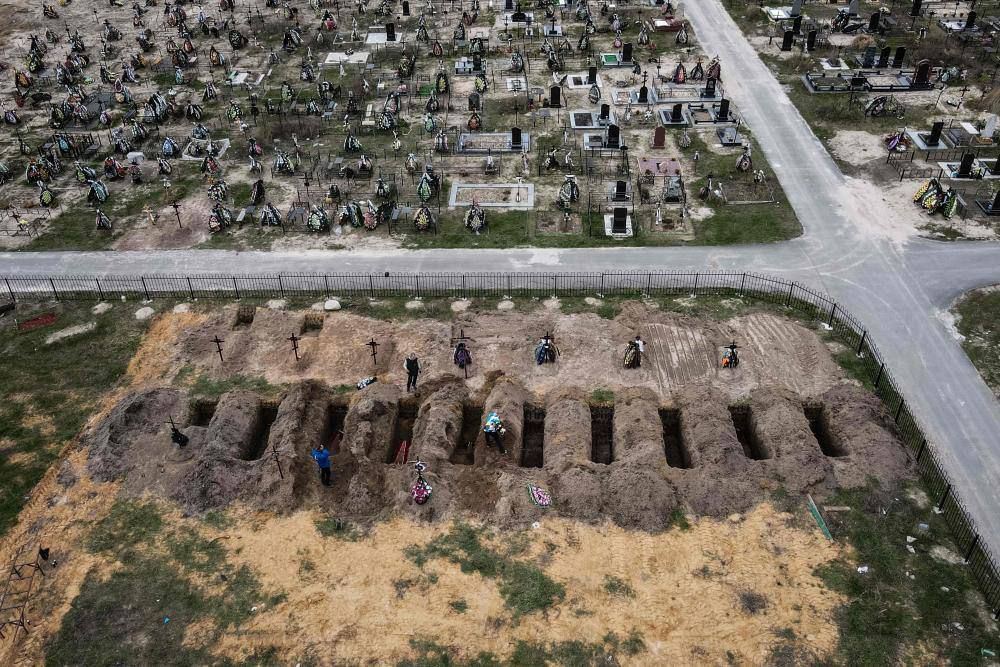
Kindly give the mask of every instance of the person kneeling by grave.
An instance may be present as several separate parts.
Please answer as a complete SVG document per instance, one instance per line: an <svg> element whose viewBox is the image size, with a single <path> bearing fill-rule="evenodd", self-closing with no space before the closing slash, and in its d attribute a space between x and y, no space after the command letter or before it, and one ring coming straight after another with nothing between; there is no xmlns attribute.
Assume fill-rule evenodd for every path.
<svg viewBox="0 0 1000 667"><path fill-rule="evenodd" d="M559 353L557 348L553 340L547 333L539 342L535 349L534 353L536 364L541 365L545 363L555 363L557 357Z"/></svg>
<svg viewBox="0 0 1000 667"><path fill-rule="evenodd" d="M739 357L737 351L738 346L736 344L734 340L730 345L725 348L721 364L723 368L735 369L739 364Z"/></svg>
<svg viewBox="0 0 1000 667"><path fill-rule="evenodd" d="M472 364L471 353L464 342L459 342L456 347L454 353L454 362L461 370Z"/></svg>
<svg viewBox="0 0 1000 667"><path fill-rule="evenodd" d="M641 362L644 351L644 343L641 338L637 335L634 340L628 343L624 355L624 367L628 369L641 367Z"/></svg>
<svg viewBox="0 0 1000 667"><path fill-rule="evenodd" d="M506 430L499 416L496 411L491 411L488 415L484 424L483 429L488 446L494 446L503 454L507 454L503 444L503 440Z"/></svg>

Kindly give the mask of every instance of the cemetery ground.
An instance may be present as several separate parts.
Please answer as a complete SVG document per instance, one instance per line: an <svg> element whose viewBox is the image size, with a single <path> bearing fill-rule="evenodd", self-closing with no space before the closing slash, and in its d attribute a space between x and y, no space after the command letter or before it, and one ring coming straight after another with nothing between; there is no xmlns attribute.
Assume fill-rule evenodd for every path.
<svg viewBox="0 0 1000 667"><path fill-rule="evenodd" d="M884 35L861 30L849 34L831 31L830 22L844 6L804 3L802 33L789 51L782 51L783 22L772 22L763 8L754 3L733 0L723 3L757 52L785 88L788 96L844 172L856 197L866 190L873 196L880 196L902 222L916 233L939 240L996 239L999 229L995 218L984 213L979 202L992 201L998 189L991 173L982 179L951 178L943 164L956 162L968 151L988 161L1000 155L996 137L969 136L962 123L982 129L998 109L995 90L996 60L982 49L991 43L987 33L979 33L965 41L962 33L947 32L937 24L939 19L964 18L969 7L962 5L935 8L915 20L906 15L910 7L896 6L888 16L900 22ZM901 67L861 67L865 51L869 49L877 54L886 49L894 58L900 48L904 51L902 69L911 73L918 63L927 60L930 66L930 84L926 89L893 91L861 89L854 92L813 92L805 79L811 76L818 87L834 76L848 76L853 71L879 71L889 76ZM941 178L946 188L953 187L963 198L958 213L950 219L926 212L912 202L913 195L931 177ZM945 133L956 132L955 137L930 152L909 144L890 158L887 139L899 131L929 134L935 121L944 123ZM866 106L881 96L901 105L901 113L866 113ZM816 29L818 34L815 50L804 50L808 30ZM916 38L919 27L928 30L924 39ZM845 69L823 69L839 61ZM867 19L867 5L859 11Z"/></svg>
<svg viewBox="0 0 1000 667"><path fill-rule="evenodd" d="M951 309L955 328L962 339L963 348L986 382L995 393L1000 397L1000 363L995 352L1000 344L1000 293L996 285L972 291L959 298Z"/></svg>
<svg viewBox="0 0 1000 667"><path fill-rule="evenodd" d="M997 630L879 405L851 376L850 354L815 323L791 319L785 310L738 299L683 299L341 300L342 310L325 312L304 301L217 303L20 304L20 333L5 316L5 395L12 397L4 423L4 477L25 483L6 499L0 554L6 563L18 548L50 547L52 560L27 609L31 632L0 641L0 660L53 664L338 664L369 661L394 664L798 664L977 663L1000 648ZM273 460L246 461L230 452L212 478L179 475L177 470L212 469L208 449L246 445L247 408L259 397L273 412L264 441L277 444L284 478ZM406 502L410 466L384 464L386 425L399 414L395 428L411 428L414 454L429 462L434 494L426 507ZM511 454L538 456L537 462L500 461L467 426L468 404L497 406L508 423ZM302 449L327 428L316 416L339 420L347 434L335 454L333 489L323 489ZM424 367L417 396L401 396L401 358L416 350ZM554 366L536 366L531 359L532 343L544 331L552 331L562 353ZM621 370L621 348L637 330L648 341L642 369ZM466 335L474 356L469 381L451 363L451 338ZM739 340L742 365L728 375L716 366L719 346ZM378 339L378 382L358 393L352 383L373 371L365 339ZM553 492L553 507L544 510L527 502L525 479ZM824 401L827 425L807 424L800 405L808 397ZM537 426L513 415L521 404L546 407L543 443ZM727 406L753 412L750 434L734 432ZM805 490L814 497L834 539L826 540L806 507ZM191 438L187 454L168 442L171 416ZM746 450L708 461L713 445L741 439ZM439 445L454 436L475 439L474 447L436 454ZM817 441L850 449L846 456L822 456ZM286 336L299 330L301 361L296 363ZM148 306L157 312L138 322L135 311ZM612 425L592 419L613 409ZM212 335L224 341L220 363ZM795 451L810 441L817 452ZM677 496L662 494L668 480Z"/></svg>
<svg viewBox="0 0 1000 667"><path fill-rule="evenodd" d="M553 77L539 53L540 41L512 28L512 45L501 40L500 13L484 10L468 30L487 30L488 91L482 95L481 124L472 139L518 127L531 136L528 168L523 170L518 152L496 152L497 173L485 173L485 154L455 150L460 136L468 130L473 77L456 74L451 64L468 51L450 38L460 13L439 13L428 23L429 39L444 44L443 59L430 54L430 43L414 41L419 12L395 17L399 30L408 36L402 48L366 46L363 24L359 41L350 40L347 12L322 44L308 31L294 54L277 49L290 22L277 11L268 23L240 21L235 25L252 36L251 44L233 51L224 36L193 35L197 62L182 69L185 83L178 85L164 41L176 37L156 11L144 15L158 40L130 90L139 107L154 91L169 96L175 110L132 147L145 155L142 186L133 186L127 177L105 181L111 195L101 210L111 218L113 229L95 229L96 209L83 201L87 189L73 179L75 158L100 172L106 155L125 160L112 143L109 130L123 125L126 106L110 103L110 128L92 119L54 128L49 125L48 104L28 102L20 111L21 122L0 149L17 177L0 190L0 247L23 250L119 250L196 248L372 250L441 247L574 247L630 245L721 244L783 241L802 232L761 152L754 153L754 166L770 178L753 199L739 196L753 190L752 175L735 169L740 147L721 148L714 125L689 128L691 146L678 146L679 129L668 129L663 147L651 145L663 105L611 102L637 92L644 83L667 92L653 57L668 68L674 60L708 62L711 54L700 53L694 34L686 45L675 44L674 33L651 32L650 44L638 43L640 24L651 25L658 8L629 8L621 37L632 42L645 74L633 75L628 67L600 67L602 103L610 103L629 154L584 147L586 131L567 129L572 112L592 108L587 87L562 84L561 107L547 106ZM467 207L448 205L451 184L512 184L520 179L535 187L534 204L526 210L487 208L486 231L476 235L462 225ZM21 176L29 157L17 150L22 140L31 155L61 132L97 139L96 151L62 158L66 169L49 183L57 202L48 210L37 205L38 191ZM236 215L250 203L251 184L259 177L247 168L245 137L252 136L265 151L260 158L266 198L282 215L283 226L260 225L260 205L239 222L213 235L207 227L214 203L205 193L210 183L222 177L230 190L221 203ZM164 186L155 161L164 138L171 137L185 150L194 121L183 114L188 103L201 106L201 120L215 141L231 140L218 175L204 176L200 159L171 159L170 188ZM368 49L368 68L315 66L317 79L343 88L334 113L319 115L305 112L306 101L316 99L316 83L300 81L302 58L316 65L327 51ZM373 230L336 224L343 202L374 200L375 182L380 175L396 189L397 217ZM607 195L621 179L641 195L627 204L636 234L615 240L604 235L604 216L614 208ZM667 174L659 173L651 184L641 185L640 158L675 160L683 181L681 202L663 203L661 224L655 220ZM567 50L562 74L583 75L601 52L617 52L603 16L587 52ZM424 164L433 166L443 183L429 203L437 230L417 232L412 220L421 203L415 190ZM69 5L60 9L60 20L75 27L90 50L100 49L102 25L89 7ZM445 131L452 146L444 152L434 149L435 131L425 130L426 106L440 65L450 76L450 91L442 95L434 126ZM400 84L406 88L397 119L400 146L394 149L392 132L374 128L373 115L381 110L386 96ZM20 62L23 43L45 23L18 21L0 58ZM576 175L582 195L565 217L556 202L565 173ZM304 221L310 205L323 206L333 223L328 231L308 232ZM358 110L349 112L349 132L361 142L361 151L345 149L346 130L341 121L348 93L356 95ZM573 43L585 24L568 10L558 12L560 26ZM129 7L108 6L98 13L122 29L132 23ZM37 75L30 91L61 96L48 67ZM373 159L372 173L344 178L336 169L354 166L362 153ZM94 53L85 71L96 91L105 96L111 85L100 80ZM302 26L318 23L322 12L293 2ZM414 74L401 78L396 71L403 51L416 55ZM250 128L245 136L228 114L230 101L239 105ZM238 74L265 75L255 86L229 85L226 76ZM272 165L280 149L293 160L294 173L279 173ZM527 59L527 72L510 70L511 45ZM733 196L697 198L711 174L715 191ZM208 48L215 47L229 60L223 67L209 64ZM248 93L256 94L262 113L251 120ZM556 148L560 167L544 167L548 149ZM107 43L122 58L134 47L124 42ZM402 164L409 153L417 157L418 171L408 173ZM209 81L219 88L217 100L201 99ZM291 82L294 101L280 102L283 82ZM327 198L330 185L338 185L342 199ZM506 80L523 78L523 88L510 90ZM263 109L267 99L278 103L274 114ZM752 142L752 129L743 127L740 134ZM49 58L67 42L50 45ZM370 93L362 89L362 77L374 87ZM278 62L267 60L272 48Z"/></svg>

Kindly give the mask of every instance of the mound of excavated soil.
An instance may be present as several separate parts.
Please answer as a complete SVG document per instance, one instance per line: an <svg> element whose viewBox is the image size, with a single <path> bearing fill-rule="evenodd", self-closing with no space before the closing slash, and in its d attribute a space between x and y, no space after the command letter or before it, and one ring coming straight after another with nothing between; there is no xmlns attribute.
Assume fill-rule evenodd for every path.
<svg viewBox="0 0 1000 667"><path fill-rule="evenodd" d="M471 514L502 524L523 524L553 513L590 522L607 518L623 527L656 530L666 527L675 508L684 507L700 515L723 516L747 510L775 489L822 498L837 487L860 485L872 476L890 485L907 472L908 462L877 399L856 387L842 384L807 402L784 387L760 387L735 406L711 386L685 392L666 405L648 388L618 391L613 406L588 404L584 391L565 387L542 400L508 377L499 377L480 405L458 379L437 381L416 397L404 396L396 386L376 383L354 394L348 405L317 381L294 384L276 404L243 391L224 394L216 405L190 404L185 392L171 388L129 394L87 436L90 472L99 480L122 478L132 494L153 491L196 513L236 502L254 508L285 511L311 503L342 516L372 520L401 512L426 521ZM410 464L417 459L426 462L434 497L423 507L412 503L408 491L415 477ZM487 446L480 430L484 415L495 409L505 421L505 454ZM310 451L322 442L332 446L334 466L334 487L322 488ZM172 414L191 442L182 450L173 445L164 416ZM551 491L554 505L546 510L532 503L527 488L530 483ZM393 463L408 444L409 464ZM338 440L339 418L346 436Z"/></svg>

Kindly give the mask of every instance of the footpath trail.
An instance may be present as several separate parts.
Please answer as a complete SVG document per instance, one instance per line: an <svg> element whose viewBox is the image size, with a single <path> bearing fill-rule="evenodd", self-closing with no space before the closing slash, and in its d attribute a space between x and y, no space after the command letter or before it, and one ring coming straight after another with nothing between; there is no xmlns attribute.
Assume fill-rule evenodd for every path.
<svg viewBox="0 0 1000 667"><path fill-rule="evenodd" d="M562 272L691 270L696 271L753 271L769 273L827 291L868 327L913 411L959 491L986 542L1000 554L1000 446L1000 407L941 316L955 296L973 287L1000 282L1000 244L939 243L911 237L882 202L877 189L844 176L718 0L702 0L686 7L687 14L706 53L720 55L726 92L737 102L804 227L803 237L785 243L761 246L594 249L446 250L358 252L293 252L175 251L0 253L0 274L89 275L399 272Z"/></svg>

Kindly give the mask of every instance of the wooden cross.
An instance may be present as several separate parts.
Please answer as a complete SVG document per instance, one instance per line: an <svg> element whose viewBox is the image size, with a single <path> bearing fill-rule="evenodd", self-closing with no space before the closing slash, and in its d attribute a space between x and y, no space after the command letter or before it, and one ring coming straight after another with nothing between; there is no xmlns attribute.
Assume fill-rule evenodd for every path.
<svg viewBox="0 0 1000 667"><path fill-rule="evenodd" d="M222 344L225 340L222 340L216 335L213 340L217 347L217 351L220 358L220 362L224 362L222 348Z"/></svg>
<svg viewBox="0 0 1000 667"><path fill-rule="evenodd" d="M293 333L288 339L292 344L292 346L296 361L300 360L298 349L298 341L302 339Z"/></svg>
<svg viewBox="0 0 1000 667"><path fill-rule="evenodd" d="M377 367L377 347L380 345L373 337L369 342L364 345L371 347L371 354L373 361L373 366Z"/></svg>

